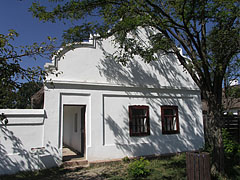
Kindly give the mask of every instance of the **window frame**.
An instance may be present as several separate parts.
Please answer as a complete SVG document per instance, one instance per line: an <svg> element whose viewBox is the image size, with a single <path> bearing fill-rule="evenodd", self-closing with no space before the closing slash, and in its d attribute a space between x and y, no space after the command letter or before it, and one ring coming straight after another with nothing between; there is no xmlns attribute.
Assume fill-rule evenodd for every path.
<svg viewBox="0 0 240 180"><path fill-rule="evenodd" d="M161 106L161 113L162 129L162 134L179 134L180 132L179 121L178 106L172 105L163 105L165 106ZM166 116L171 117L176 117L176 130L165 130L164 121L164 120ZM164 114L164 110L165 110L168 109L174 110L176 111L176 115L166 115Z"/></svg>
<svg viewBox="0 0 240 180"><path fill-rule="evenodd" d="M150 125L149 110L149 106L145 105L132 105L128 107L129 117L129 131L130 137L139 136L149 136L150 134ZM146 117L147 131L148 132L133 132L132 127L133 127L132 123L133 121L133 117L132 110L135 109L142 109L147 110L147 115L144 117Z"/></svg>

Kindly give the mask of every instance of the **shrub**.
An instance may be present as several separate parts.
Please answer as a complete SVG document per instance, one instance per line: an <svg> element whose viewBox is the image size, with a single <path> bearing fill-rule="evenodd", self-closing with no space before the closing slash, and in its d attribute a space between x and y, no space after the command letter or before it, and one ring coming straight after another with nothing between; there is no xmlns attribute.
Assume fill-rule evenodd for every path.
<svg viewBox="0 0 240 180"><path fill-rule="evenodd" d="M238 154L240 151L240 146L236 141L232 139L229 133L226 129L223 128L222 131L222 135L224 147L224 151L226 155L230 156Z"/></svg>
<svg viewBox="0 0 240 180"><path fill-rule="evenodd" d="M123 158L122 157L122 161L125 163L130 162L130 160L127 156Z"/></svg>
<svg viewBox="0 0 240 180"><path fill-rule="evenodd" d="M224 148L224 152L226 160L230 162L226 164L236 165L235 164L239 163L240 153L240 144L232 138L227 130L223 128L222 131L222 135Z"/></svg>
<svg viewBox="0 0 240 180"><path fill-rule="evenodd" d="M129 164L128 171L128 175L133 178L138 178L145 177L150 174L150 170L149 168L150 162L144 158L142 156L139 160L135 160Z"/></svg>

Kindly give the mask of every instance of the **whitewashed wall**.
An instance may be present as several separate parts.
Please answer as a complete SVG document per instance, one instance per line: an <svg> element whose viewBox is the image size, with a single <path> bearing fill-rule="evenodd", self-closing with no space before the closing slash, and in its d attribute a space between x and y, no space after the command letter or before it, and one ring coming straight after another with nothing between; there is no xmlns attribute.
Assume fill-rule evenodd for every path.
<svg viewBox="0 0 240 180"><path fill-rule="evenodd" d="M200 95L199 91L191 90L156 89L149 90L144 88L136 90L136 88L115 87L103 86L91 86L80 84L64 84L56 83L53 90L49 87L47 96L57 96L62 107L65 105L86 105L87 109L86 128L86 139L87 143L86 152L86 159L90 161L120 158L127 156L136 156L158 154L172 153L198 149L202 147L204 142L203 135L203 130ZM151 135L144 137L130 137L128 123L128 105L148 105L150 110L150 125ZM161 105L177 105L179 109L180 134L168 135L162 135L161 115L160 108ZM62 148L61 139L62 136L61 131L54 137L59 140L58 145L60 149ZM60 121L58 125L62 130L63 114L54 113L59 115ZM48 118L52 119L53 114L49 114ZM51 104L51 107L59 107L56 105ZM56 112L59 109L55 108Z"/></svg>
<svg viewBox="0 0 240 180"><path fill-rule="evenodd" d="M39 169L48 167L55 166L60 162L55 154L50 153L45 149L44 138L44 132L45 116L46 118L45 111L42 109L35 110L31 109L0 109L0 114L4 113L8 120L8 124L7 125L0 123L0 174L11 174L20 171Z"/></svg>
<svg viewBox="0 0 240 180"><path fill-rule="evenodd" d="M60 165L62 159L63 137L63 129L64 123L63 109L64 105L82 105L86 106L86 120L85 124L86 142L85 158L90 161L120 158L127 156L134 156L158 154L172 153L191 150L196 150L202 147L204 143L203 127L201 105L200 90L189 75L180 64L174 55L170 55L166 56L158 55L159 60L146 64L137 57L125 66L117 63L111 56L115 49L110 38L106 40L98 41L93 40L75 46L75 50L69 50L65 49L61 52L61 56L53 59L53 62L45 66L46 70L53 73L48 75L46 81L44 100L44 110L0 110L0 113L5 113L9 120L9 124L5 126L1 124L0 137L0 174L12 173L22 170L29 170ZM150 110L150 136L142 137L130 137L128 123L128 105L148 105ZM180 134L168 135L162 135L160 105L178 105L179 114ZM31 150L31 148L45 147L43 151L38 153Z"/></svg>
<svg viewBox="0 0 240 180"><path fill-rule="evenodd" d="M115 52L114 45L111 39L107 39L102 41L97 41L93 40L85 43L84 45L75 45L75 49L67 51L67 48L62 51L62 56L59 58L56 57L51 64L47 63L44 67L48 70L52 69L54 73L47 76L47 81L58 82L68 82L73 84L78 83L105 85L114 85L135 87L156 88L168 88L181 89L183 88L199 90L199 89L190 76L180 64L175 55L171 54L167 55L158 55L159 60L148 63L144 62L137 56L125 66L115 61L111 56Z"/></svg>
<svg viewBox="0 0 240 180"><path fill-rule="evenodd" d="M45 88L45 108L47 113L46 130L46 135L55 146L62 150L63 120L63 105L86 105L86 150L85 155L87 160L91 161L117 158L121 158L125 156L134 156L171 153L192 150L196 150L202 147L204 143L200 90L189 75L180 64L174 55L158 55L159 60L146 64L137 57L125 66L116 62L111 56L114 51L114 47L111 39L96 41L94 39L79 45L75 45L75 50L63 50L60 58L53 59L52 64L46 64L45 68L54 72L59 75L50 74L47 78L47 85ZM144 137L130 137L128 123L129 119L128 110L128 105L148 105L150 109L150 123L151 135ZM160 105L177 105L179 110L180 134L170 135L162 135ZM56 132L50 132L55 126Z"/></svg>

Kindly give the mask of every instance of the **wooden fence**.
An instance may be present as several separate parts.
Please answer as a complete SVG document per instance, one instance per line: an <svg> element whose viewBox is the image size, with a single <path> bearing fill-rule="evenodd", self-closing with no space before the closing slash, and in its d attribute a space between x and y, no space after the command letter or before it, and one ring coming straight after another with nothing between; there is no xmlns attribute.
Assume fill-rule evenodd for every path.
<svg viewBox="0 0 240 180"><path fill-rule="evenodd" d="M226 128L226 129L233 138L240 143L240 116L234 115L230 115L232 116L223 116L224 122L225 122L224 124L224 128Z"/></svg>
<svg viewBox="0 0 240 180"><path fill-rule="evenodd" d="M235 140L240 143L240 116L238 115L225 115L223 116L222 117L222 118L224 122L224 128L226 128L226 129ZM205 114L203 114L204 129L204 133L206 133L205 130L206 127L207 129L207 124L208 116Z"/></svg>
<svg viewBox="0 0 240 180"><path fill-rule="evenodd" d="M187 152L186 155L187 176L187 180L209 180L211 179L210 170L210 157L209 153L201 153Z"/></svg>

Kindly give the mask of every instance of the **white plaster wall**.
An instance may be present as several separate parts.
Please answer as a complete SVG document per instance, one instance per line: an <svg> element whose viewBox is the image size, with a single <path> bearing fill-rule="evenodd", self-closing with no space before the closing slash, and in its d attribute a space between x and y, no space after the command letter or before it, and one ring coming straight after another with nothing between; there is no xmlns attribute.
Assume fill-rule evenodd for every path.
<svg viewBox="0 0 240 180"><path fill-rule="evenodd" d="M38 110L34 109L0 109L0 114L4 113L8 120L8 124L6 125L0 123L0 174L11 174L19 171L39 169L49 167L56 165L53 155L44 150L44 134L45 112L43 109Z"/></svg>
<svg viewBox="0 0 240 180"><path fill-rule="evenodd" d="M200 94L199 89L193 81L188 73L184 72L182 67L174 56L159 56L159 61L148 63L140 62L138 56L125 67L117 63L111 58L107 58L106 55L110 55L114 50L110 39L99 42L93 42L94 47L79 47L73 50L66 52L63 57L46 66L48 68L55 65L57 69L58 76L51 74L47 77L44 99L44 110L1 110L9 119L9 125L5 126L0 123L0 174L12 173L22 170L30 170L60 165L62 158L63 132L63 109L64 105L82 105L86 106L86 121L85 125L86 141L86 147L85 158L90 161L120 158L127 156L134 156L169 153L198 149L203 146L204 141L203 134L202 116ZM150 109L150 123L151 135L146 137L129 137L128 128L128 114L127 110L129 105L148 105ZM161 117L160 110L160 105L177 105L179 108L180 134L174 135L162 135L161 130L162 129L160 121ZM41 151L31 151L32 148L44 147Z"/></svg>
<svg viewBox="0 0 240 180"><path fill-rule="evenodd" d="M111 39L101 41L93 42L92 46L88 45L78 46L74 50L66 51L63 56L59 59L54 60L52 65L46 65L47 70L55 67L58 75L50 74L47 78L45 90L45 102L44 107L46 111L46 123L44 144L53 148L46 148L51 152L56 154L61 159L62 148L63 122L63 105L86 105L86 159L90 161L107 159L120 158L126 156L133 156L168 153L199 149L204 144L200 91L188 73L183 68L178 61L176 57L172 55L164 56L159 55L159 60L146 64L137 57L126 65L125 67L113 60L110 56L114 50ZM146 137L129 137L127 124L128 120L128 106L133 104L140 105L149 105L150 109L151 122L151 135ZM162 135L160 119L161 119L160 108L161 105L177 105L179 108L180 130L180 134L174 135Z"/></svg>
<svg viewBox="0 0 240 180"><path fill-rule="evenodd" d="M97 149L89 148L89 160L102 159L121 158L127 155L131 157L134 156L171 153L186 151L191 150L196 150L203 147L203 129L201 109L199 106L198 102L200 102L200 95L197 93L190 94L183 91L179 94L169 93L168 95L164 95L164 93L151 93L151 95L145 95L141 93L130 92L110 93L103 94L103 117L103 131L100 126L97 132L103 132L102 146ZM129 129L128 122L129 124L128 107L130 105L148 105L150 112L150 136L140 137L129 137ZM162 135L160 105L177 105L179 109L180 134L172 135Z"/></svg>
<svg viewBox="0 0 240 180"><path fill-rule="evenodd" d="M104 98L104 142L104 146L109 147L116 148L116 151L123 152L131 156L171 153L197 149L202 147L203 143L203 133L201 130L202 126L200 109L198 109L195 103L197 99L196 95L183 94L176 97L172 96L163 96L157 93L150 96L141 97L143 96L119 95L105 95ZM129 137L129 125L128 106L130 105L145 105L149 106L150 114L150 136L140 137ZM179 110L179 114L180 134L172 135L162 135L161 112L160 105L177 105Z"/></svg>
<svg viewBox="0 0 240 180"><path fill-rule="evenodd" d="M150 64L145 63L137 56L125 66L121 65L122 64L116 62L111 56L114 51L113 44L110 38L105 40L95 42L95 46L90 48L90 47L81 46L77 47L73 50L68 51L59 59L54 60L52 64L56 64L57 71L55 73L59 75L49 74L46 80L68 81L88 83L96 83L105 84L130 86L153 87L157 88L162 87L167 87L178 88L187 87L190 89L198 89L196 85L190 76L183 68L180 64L175 56L171 54L167 56L160 55L158 56L159 60L149 63Z"/></svg>
<svg viewBox="0 0 240 180"><path fill-rule="evenodd" d="M127 156L134 156L158 154L172 153L198 149L202 147L204 142L200 95L200 91L195 90L154 89L127 87L93 86L78 84L67 84L55 83L52 90L49 85L48 93L52 93L60 91L58 95L60 100L60 106L67 105L86 105L86 139L87 143L86 148L86 159L90 161L120 158ZM129 137L128 116L128 105L148 105L150 110L150 123L151 135L146 137ZM177 105L179 109L180 134L174 135L162 135L161 118L160 105ZM60 146L59 150L61 150L61 134L54 141L60 141ZM59 121L55 126L56 127L60 126L61 119ZM48 121L51 121L53 115L50 116Z"/></svg>
<svg viewBox="0 0 240 180"><path fill-rule="evenodd" d="M80 105L78 106L85 105L86 107L86 121L85 125L86 135L86 146L90 146L91 142L90 143L91 136L90 132L91 124L90 118L91 116L90 112L91 106L90 107L91 102L91 98L89 92L90 91L80 91L71 87L67 87L70 89L63 90L62 88L58 88L57 84L52 85L52 82L45 87L45 94L44 98L45 98L44 108L46 111L45 129L45 133L44 144L48 151L54 154L58 157L60 161L62 160L63 136L63 122L64 124L63 117L63 109L64 105ZM85 151L85 156L87 153ZM79 139L80 141L80 136Z"/></svg>

